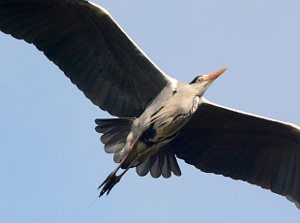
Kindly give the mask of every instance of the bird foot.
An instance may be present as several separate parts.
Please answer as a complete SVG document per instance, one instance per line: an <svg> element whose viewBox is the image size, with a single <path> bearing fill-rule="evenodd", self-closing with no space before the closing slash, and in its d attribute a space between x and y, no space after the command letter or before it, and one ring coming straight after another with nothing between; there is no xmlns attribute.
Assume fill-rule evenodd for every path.
<svg viewBox="0 0 300 223"><path fill-rule="evenodd" d="M112 188L120 181L121 177L122 176L115 176L117 175L113 172L114 173L109 174L107 178L104 181L98 188L99 190L102 186L103 187L99 195L100 198L103 194L104 194L108 195Z"/></svg>

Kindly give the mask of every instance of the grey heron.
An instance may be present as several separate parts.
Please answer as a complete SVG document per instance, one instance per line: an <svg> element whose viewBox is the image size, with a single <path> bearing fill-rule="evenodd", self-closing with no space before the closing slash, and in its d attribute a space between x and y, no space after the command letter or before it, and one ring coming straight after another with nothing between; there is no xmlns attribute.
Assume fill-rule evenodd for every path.
<svg viewBox="0 0 300 223"><path fill-rule="evenodd" d="M100 195L107 193L129 168L136 167L137 173L142 176L150 172L153 177L177 175L181 174L175 155L205 172L210 172L249 182L285 196L299 206L300 198L300 154L300 135L298 126L252 115L223 107L212 103L203 98L203 93L214 78L220 75L224 70L205 76L197 77L189 84L178 81L166 75L152 62L145 55L116 23L105 9L86 1L78 0L0 0L0 30L33 44L61 69L94 104L113 115L121 117L117 119L97 119L97 131L103 133L101 139L105 146L105 151L114 154L114 159L125 171L119 176L114 175L118 168L104 181Z"/></svg>

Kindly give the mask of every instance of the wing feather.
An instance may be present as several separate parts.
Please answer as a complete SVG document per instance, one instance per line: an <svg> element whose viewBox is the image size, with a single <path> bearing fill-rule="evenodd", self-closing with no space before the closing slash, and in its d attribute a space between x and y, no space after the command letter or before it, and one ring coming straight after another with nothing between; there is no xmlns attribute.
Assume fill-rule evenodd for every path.
<svg viewBox="0 0 300 223"><path fill-rule="evenodd" d="M18 39L22 39L33 44L61 69L80 90L96 105L114 115L125 117L138 116L143 112L147 103L151 100L165 87L174 84L174 80L163 73L135 44L118 25L106 10L88 1L80 0L0 0L0 30Z"/></svg>
<svg viewBox="0 0 300 223"><path fill-rule="evenodd" d="M173 150L178 157L185 160L188 163L205 172L219 174L235 179L239 179L250 183L255 184L279 194L286 196L298 206L300 202L300 128L295 125L261 117L233 110L213 104L205 100L192 118L182 130L175 140L171 144Z"/></svg>

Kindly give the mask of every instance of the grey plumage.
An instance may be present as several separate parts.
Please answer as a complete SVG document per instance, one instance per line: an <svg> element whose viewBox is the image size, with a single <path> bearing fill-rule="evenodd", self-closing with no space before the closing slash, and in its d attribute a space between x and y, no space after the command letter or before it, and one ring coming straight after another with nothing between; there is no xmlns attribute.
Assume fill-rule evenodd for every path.
<svg viewBox="0 0 300 223"><path fill-rule="evenodd" d="M157 95L168 82L168 77L161 72L127 36L105 10L86 1L80 0L0 0L0 31L10 34L18 39L22 39L29 43L32 43L60 68L81 91L96 105L113 115L124 117L137 116L143 112L147 103Z"/></svg>
<svg viewBox="0 0 300 223"><path fill-rule="evenodd" d="M98 126L95 127L96 131L103 134L100 139L101 139L101 141L105 146L104 145L105 152L114 154L114 161L118 163L120 162L120 153L123 148L124 147L126 142L126 138L130 131L133 120L134 119L126 118L120 118L116 119L96 119L95 121Z"/></svg>
<svg viewBox="0 0 300 223"><path fill-rule="evenodd" d="M292 199L299 208L300 194L300 131L299 127L292 124L281 122L226 108L205 100L192 118L188 125L185 126L175 140L171 142L171 146L174 150L175 154L186 162L205 172L219 174L230 177L234 179L240 179L255 184Z"/></svg>
<svg viewBox="0 0 300 223"><path fill-rule="evenodd" d="M299 207L300 199L300 131L298 126L248 114L222 107L209 102L202 97L209 85L225 70L220 70L210 75L198 76L189 84L178 81L164 74L133 42L118 25L106 10L92 3L82 0L0 0L0 30L17 38L33 44L61 69L65 74L93 103L111 114L120 117L113 119L96 119L96 131L102 134L101 138L106 152L114 154L114 159L119 165L100 186L101 190L100 194L109 193L112 188L130 168L135 167L138 174L144 176L149 173L154 177L170 177L172 173L179 176L181 172L176 160L175 155L203 171L222 175L246 181L285 196ZM125 169L120 176L115 175L120 167Z"/></svg>
<svg viewBox="0 0 300 223"><path fill-rule="evenodd" d="M173 151L171 147L167 145L162 148L155 154L153 156L149 157L136 167L136 171L140 176L144 176L146 175L150 172L151 176L155 178L162 176L165 178L170 178L171 174L172 173L177 176L181 176L181 172L176 159Z"/></svg>

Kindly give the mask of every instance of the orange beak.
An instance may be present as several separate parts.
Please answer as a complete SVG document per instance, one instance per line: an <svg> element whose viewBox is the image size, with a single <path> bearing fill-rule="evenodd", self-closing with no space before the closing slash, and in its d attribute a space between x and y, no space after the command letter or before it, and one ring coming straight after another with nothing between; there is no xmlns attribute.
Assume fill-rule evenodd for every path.
<svg viewBox="0 0 300 223"><path fill-rule="evenodd" d="M217 71L213 73L206 75L203 76L203 80L208 81L212 81L219 77L219 76L227 70L227 68L223 68L221 69L220 69Z"/></svg>

